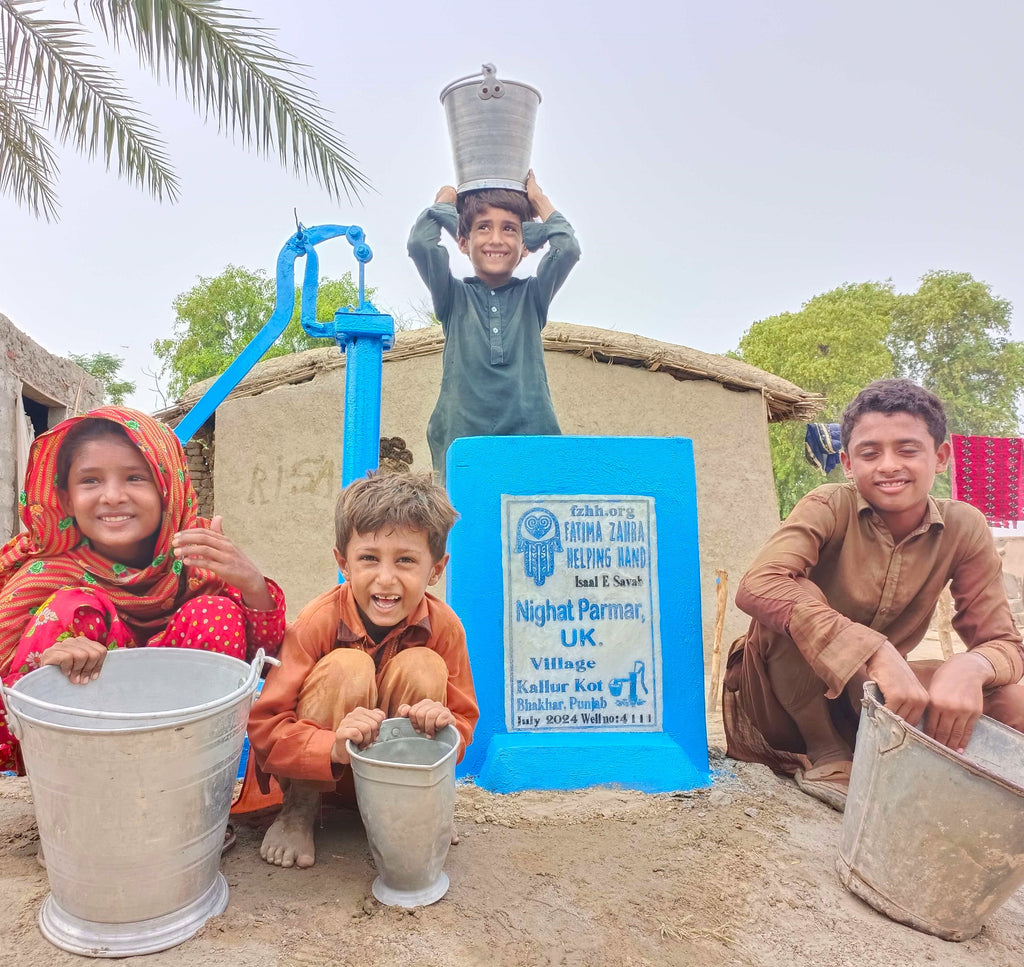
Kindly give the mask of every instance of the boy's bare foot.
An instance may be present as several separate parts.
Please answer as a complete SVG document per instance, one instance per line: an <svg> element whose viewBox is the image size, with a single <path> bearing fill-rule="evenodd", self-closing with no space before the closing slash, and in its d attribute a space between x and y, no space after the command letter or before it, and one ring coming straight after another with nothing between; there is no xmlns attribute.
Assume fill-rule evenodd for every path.
<svg viewBox="0 0 1024 967"><path fill-rule="evenodd" d="M311 867L315 863L314 824L320 800L320 792L308 782L290 781L285 792L283 808L265 835L260 851L261 857L269 863L287 868L294 866L301 868Z"/></svg>
<svg viewBox="0 0 1024 967"><path fill-rule="evenodd" d="M450 842L451 845L456 845L460 842L460 838L458 833L453 823L451 831L451 835Z"/></svg>

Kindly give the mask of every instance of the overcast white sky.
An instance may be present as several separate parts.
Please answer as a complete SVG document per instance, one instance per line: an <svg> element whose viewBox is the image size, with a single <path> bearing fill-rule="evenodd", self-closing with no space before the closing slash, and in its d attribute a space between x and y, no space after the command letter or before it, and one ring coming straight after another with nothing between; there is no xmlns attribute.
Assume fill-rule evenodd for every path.
<svg viewBox="0 0 1024 967"><path fill-rule="evenodd" d="M377 191L355 205L332 203L325 193L235 146L165 90L131 72L132 88L166 137L184 192L177 206L162 205L70 152L62 154L62 221L47 225L0 198L0 311L53 353L109 351L126 357L126 374L139 382L134 404L149 410L158 404L142 368L154 366L150 343L171 333L173 297L230 263L270 270L294 226L293 207L305 224L362 224L375 255L366 272L384 307L405 314L426 294L404 249L411 221L455 175L439 93L446 83L493 60L501 77L530 83L542 91L532 160L540 184L576 227L584 257L552 305L551 318L633 332L715 353L732 349L751 322L798 307L813 295L847 282L891 279L905 292L932 268L968 271L1019 307L1024 306L1022 135L1024 6L1017 3L877 0L840 4L823 2L536 0L507 4L237 0L279 31L279 45L309 66L314 85ZM321 271L334 277L356 265L346 241L320 245ZM72 4L50 1L54 16L67 16Z"/></svg>

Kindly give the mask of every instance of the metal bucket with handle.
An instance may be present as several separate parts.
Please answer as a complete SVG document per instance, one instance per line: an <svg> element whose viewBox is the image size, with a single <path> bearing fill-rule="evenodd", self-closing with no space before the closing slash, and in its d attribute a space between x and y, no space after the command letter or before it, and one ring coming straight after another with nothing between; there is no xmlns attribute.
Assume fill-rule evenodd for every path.
<svg viewBox="0 0 1024 967"><path fill-rule="evenodd" d="M884 707L878 687L872 681L866 684L836 867L843 885L887 916L948 940L966 940L978 934L987 918L1024 884L1024 735L984 715L979 718L963 755L953 752Z"/></svg>
<svg viewBox="0 0 1024 967"><path fill-rule="evenodd" d="M497 79L494 64L484 64L480 74L460 78L446 86L440 96L446 115L454 160L458 193L487 188L503 188L523 191L530 166L536 114L541 98L540 92L527 84Z"/></svg>
<svg viewBox="0 0 1024 967"><path fill-rule="evenodd" d="M250 705L267 658L261 649L250 664L229 656L194 649L142 648L111 651L97 680L75 685L53 665L36 669L8 688L0 687L10 727L22 746L51 890L38 914L41 932L57 946L74 953L93 957L121 957L163 950L187 939L227 905L228 891L219 862Z"/></svg>

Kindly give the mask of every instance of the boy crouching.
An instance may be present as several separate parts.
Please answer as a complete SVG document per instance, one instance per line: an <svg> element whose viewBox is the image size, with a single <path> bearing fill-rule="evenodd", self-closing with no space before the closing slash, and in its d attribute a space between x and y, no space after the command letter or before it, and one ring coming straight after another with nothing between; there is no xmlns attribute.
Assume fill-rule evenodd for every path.
<svg viewBox="0 0 1024 967"><path fill-rule="evenodd" d="M737 589L736 604L753 617L747 634L732 644L722 700L728 755L793 774L801 790L841 811L845 808L864 681L874 680L884 696L886 707L955 752L964 752L981 713L1024 732L1024 647L1005 596L1001 563L983 514L968 504L929 496L935 477L948 466L950 447L943 404L934 394L905 379L878 380L860 392L843 413L841 459L849 484L823 484L802 498L756 558ZM948 582L955 604L954 628L969 650L944 661L908 661L908 655L924 637L938 599Z"/></svg>
<svg viewBox="0 0 1024 967"><path fill-rule="evenodd" d="M269 864L310 868L315 862L313 828L322 792L336 792L353 802L346 739L363 748L375 739L384 718L407 715L416 729L431 737L444 726L454 723L461 737L460 760L470 742L479 715L462 624L451 609L425 590L438 581L447 562L446 539L457 516L446 495L428 473L371 474L346 486L337 500L335 558L345 581L311 601L287 630L280 655L282 667L272 669L250 715L248 731L261 789L269 788L268 774L276 777L284 793L284 807L264 837L260 854Z"/></svg>

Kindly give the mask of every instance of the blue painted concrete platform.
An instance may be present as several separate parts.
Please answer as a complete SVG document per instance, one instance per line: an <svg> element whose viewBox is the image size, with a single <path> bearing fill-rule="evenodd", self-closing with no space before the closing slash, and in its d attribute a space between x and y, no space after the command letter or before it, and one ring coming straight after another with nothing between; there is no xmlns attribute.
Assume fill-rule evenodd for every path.
<svg viewBox="0 0 1024 967"><path fill-rule="evenodd" d="M448 453L447 480L452 501L461 515L449 541L448 600L465 625L481 718L458 773L493 791L576 788L607 783L652 792L695 788L710 783L705 722L697 513L692 441L683 438L617 437L479 437L455 440Z"/></svg>

